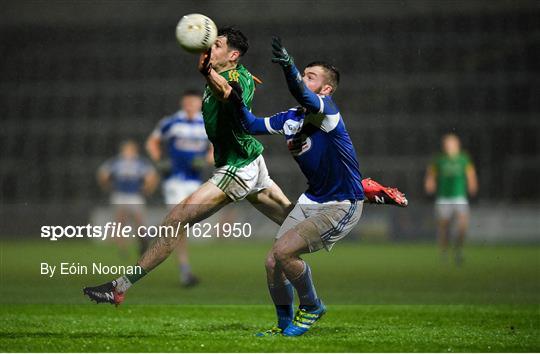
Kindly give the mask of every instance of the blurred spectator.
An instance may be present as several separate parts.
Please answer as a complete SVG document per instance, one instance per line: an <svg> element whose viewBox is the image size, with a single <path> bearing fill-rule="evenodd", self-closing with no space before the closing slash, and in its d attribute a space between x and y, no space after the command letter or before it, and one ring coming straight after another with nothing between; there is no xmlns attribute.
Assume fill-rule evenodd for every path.
<svg viewBox="0 0 540 354"><path fill-rule="evenodd" d="M469 209L468 196L476 196L478 189L478 183L475 168L469 155L461 151L460 140L455 134L445 134L442 139L442 152L435 157L427 169L425 180L425 192L436 196L435 211L437 221L438 239L442 259L446 261L448 257L448 250L451 230L456 227L457 233L454 245L456 265L460 265L463 261L462 249L469 222Z"/></svg>
<svg viewBox="0 0 540 354"><path fill-rule="evenodd" d="M204 167L213 163L213 149L207 137L201 111L202 105L202 94L196 90L186 90L180 100L180 110L173 114L162 119L147 140L146 147L150 156L157 166L164 178L163 187L163 193L167 206L172 208L200 187L202 182L201 173ZM177 251L181 283L185 286L191 286L198 283L198 278L193 275L189 261L187 242L186 238L182 238L178 245ZM167 151L164 158L163 150Z"/></svg>
<svg viewBox="0 0 540 354"><path fill-rule="evenodd" d="M132 226L137 227L144 224L145 199L145 195L150 195L155 189L158 183L159 178L151 162L139 155L139 148L136 142L132 140L127 140L120 144L120 151L118 155L106 161L99 169L97 174L98 182L103 190L110 192L110 203L115 206L115 221L124 225L132 224ZM115 240L123 257L127 257L128 253L126 240L118 236ZM145 251L147 244L146 238L138 237L140 253Z"/></svg>

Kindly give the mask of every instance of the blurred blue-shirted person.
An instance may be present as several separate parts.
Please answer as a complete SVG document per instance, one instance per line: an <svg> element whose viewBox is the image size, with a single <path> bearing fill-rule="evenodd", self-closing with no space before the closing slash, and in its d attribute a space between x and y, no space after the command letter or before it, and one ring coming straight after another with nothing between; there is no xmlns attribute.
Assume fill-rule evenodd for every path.
<svg viewBox="0 0 540 354"><path fill-rule="evenodd" d="M136 142L132 140L128 140L121 143L119 154L103 163L98 170L97 176L98 182L103 190L110 192L110 202L115 208L115 221L126 225L130 223L137 228L144 223L145 196L151 194L156 188L159 178L153 166L149 160L139 155L139 148ZM115 238L122 255L127 255L127 245L122 238ZM139 238L141 255L144 251L147 244L145 238Z"/></svg>
<svg viewBox="0 0 540 354"><path fill-rule="evenodd" d="M196 190L202 183L201 171L203 167L213 163L213 154L212 147L207 137L201 110L202 104L202 94L196 90L186 90L180 100L180 110L173 114L162 119L158 124L147 140L146 147L150 156L164 176L163 191L165 202L169 208L172 208ZM194 285L199 281L191 272L187 248L187 240L183 238L179 243L177 251L180 273L180 280L183 285L188 286Z"/></svg>

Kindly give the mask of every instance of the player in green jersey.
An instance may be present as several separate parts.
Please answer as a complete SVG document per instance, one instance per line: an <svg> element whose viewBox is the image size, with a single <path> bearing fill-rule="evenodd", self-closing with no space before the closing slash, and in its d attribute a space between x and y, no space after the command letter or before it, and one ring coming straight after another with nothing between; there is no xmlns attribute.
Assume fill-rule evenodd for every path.
<svg viewBox="0 0 540 354"><path fill-rule="evenodd" d="M207 86L204 93L203 100L203 115L207 134L209 138L215 146L220 146L215 151L215 156L216 166L221 166L228 165L240 168L250 163L263 152L263 147L261 143L252 136L246 133L234 120L230 119L232 112L228 104L226 104L214 95L210 86ZM222 78L228 82L234 81L239 83L245 90L244 99L251 108L255 87L253 78L250 73L243 65L239 64L238 66L219 73Z"/></svg>
<svg viewBox="0 0 540 354"><path fill-rule="evenodd" d="M425 189L428 194L436 196L436 213L439 245L443 259L448 258L449 238L454 221L457 227L457 236L455 242L455 260L458 265L463 262L462 248L469 221L469 213L468 196L475 196L478 190L477 178L474 166L469 156L461 151L459 138L454 134L448 134L442 137L442 153L435 157L427 169L425 181Z"/></svg>
<svg viewBox="0 0 540 354"><path fill-rule="evenodd" d="M185 237L185 226L202 221L216 212L229 203L246 198L251 204L269 218L280 225L292 209L293 205L278 186L270 178L262 155L263 147L261 143L245 132L238 121L234 119L232 105L227 99L232 89L228 82L238 82L243 91L243 101L251 108L255 88L253 76L238 62L248 49L248 42L243 33L234 28L229 27L220 29L216 40L210 51L201 55L198 68L205 78L207 85L203 98L203 116L207 135L214 147L214 156L216 169L212 177L170 211L162 223L162 227L168 227L166 234L156 238L151 246L138 261L136 274L127 274L113 281L94 287L85 288L84 293L97 302L121 303L127 289L166 259L174 249L180 237Z"/></svg>
<svg viewBox="0 0 540 354"><path fill-rule="evenodd" d="M201 221L212 215L229 203L245 199L271 220L281 225L294 206L275 183L270 178L262 155L263 147L255 138L244 131L239 121L234 118L232 103L227 101L232 89L228 82L237 82L241 88L244 103L251 108L255 88L254 78L239 61L249 48L247 38L237 29L229 27L219 29L217 38L210 51L201 55L199 62L198 69L205 78L207 83L203 99L202 111L207 135L213 145L216 170L211 178L171 210L165 218L161 226L165 234L160 235L138 261L136 274L127 274L113 281L97 286L84 288L83 293L95 301L118 304L123 301L125 292L136 282L166 259L177 245L179 238L185 237L185 227ZM406 198L396 189L385 187L367 178L366 185L372 189L372 203L407 206Z"/></svg>

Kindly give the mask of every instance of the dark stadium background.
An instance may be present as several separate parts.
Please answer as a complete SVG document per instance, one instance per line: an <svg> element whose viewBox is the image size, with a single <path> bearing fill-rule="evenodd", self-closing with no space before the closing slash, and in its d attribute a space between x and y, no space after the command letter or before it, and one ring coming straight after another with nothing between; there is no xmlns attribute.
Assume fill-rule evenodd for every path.
<svg viewBox="0 0 540 354"><path fill-rule="evenodd" d="M119 141L132 136L141 144L161 117L176 110L179 93L188 88L203 88L203 80L195 69L197 57L181 51L174 37L174 28L180 16L193 12L205 13L219 25L237 25L249 37L251 46L243 63L265 83L258 86L253 111L261 115L277 112L295 104L288 93L280 69L270 63L270 37L278 33L300 66L318 58L334 62L341 70L342 82L335 96L359 154L362 172L406 192L411 203L409 210L380 209L374 212L406 219L398 228L397 238L416 237L425 226L423 220L431 216L431 201L422 191L425 166L438 149L440 136L446 132L457 132L476 163L480 182L480 195L473 201L480 218L493 209L495 220L515 214L523 217L527 235L537 233L540 169L540 7L538 1L425 1L284 1L262 2L240 1L4 1L0 15L0 102L2 121L0 132L0 190L2 235L35 235L42 223L85 223L92 208L107 201L95 182L95 171L101 162L116 153ZM305 189L304 180L288 155L281 138L261 138L266 147L265 156L272 176L293 200ZM159 206L161 196L158 192L152 202Z"/></svg>

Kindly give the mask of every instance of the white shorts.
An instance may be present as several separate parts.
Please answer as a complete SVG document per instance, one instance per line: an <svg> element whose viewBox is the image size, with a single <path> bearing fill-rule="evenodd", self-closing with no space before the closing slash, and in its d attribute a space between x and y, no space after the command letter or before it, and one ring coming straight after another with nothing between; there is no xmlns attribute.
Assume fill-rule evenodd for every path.
<svg viewBox="0 0 540 354"><path fill-rule="evenodd" d="M143 211L145 206L145 199L142 195L138 194L118 192L113 192L110 197L110 203L118 209L127 210L133 212L139 211Z"/></svg>
<svg viewBox="0 0 540 354"><path fill-rule="evenodd" d="M198 189L201 184L199 181L193 180L185 180L175 177L171 177L163 182L163 191L165 202L168 206L175 206L191 194Z"/></svg>
<svg viewBox="0 0 540 354"><path fill-rule="evenodd" d="M362 214L363 205L363 201L334 201L323 203L319 203L312 201L302 193L294 208L289 214L279 230L276 239L280 238L288 231L294 228L298 233L307 243L311 253L323 248L330 251L334 244L346 236L358 222Z"/></svg>
<svg viewBox="0 0 540 354"><path fill-rule="evenodd" d="M435 205L435 213L437 219L450 219L457 214L462 214L469 215L469 205L467 199L462 197L458 198L437 198Z"/></svg>
<svg viewBox="0 0 540 354"><path fill-rule="evenodd" d="M228 197L234 201L242 200L249 195L270 187L273 182L269 176L268 171L263 156L259 155L256 159L249 164L241 168L227 165L217 168L209 181L214 184L224 192Z"/></svg>

